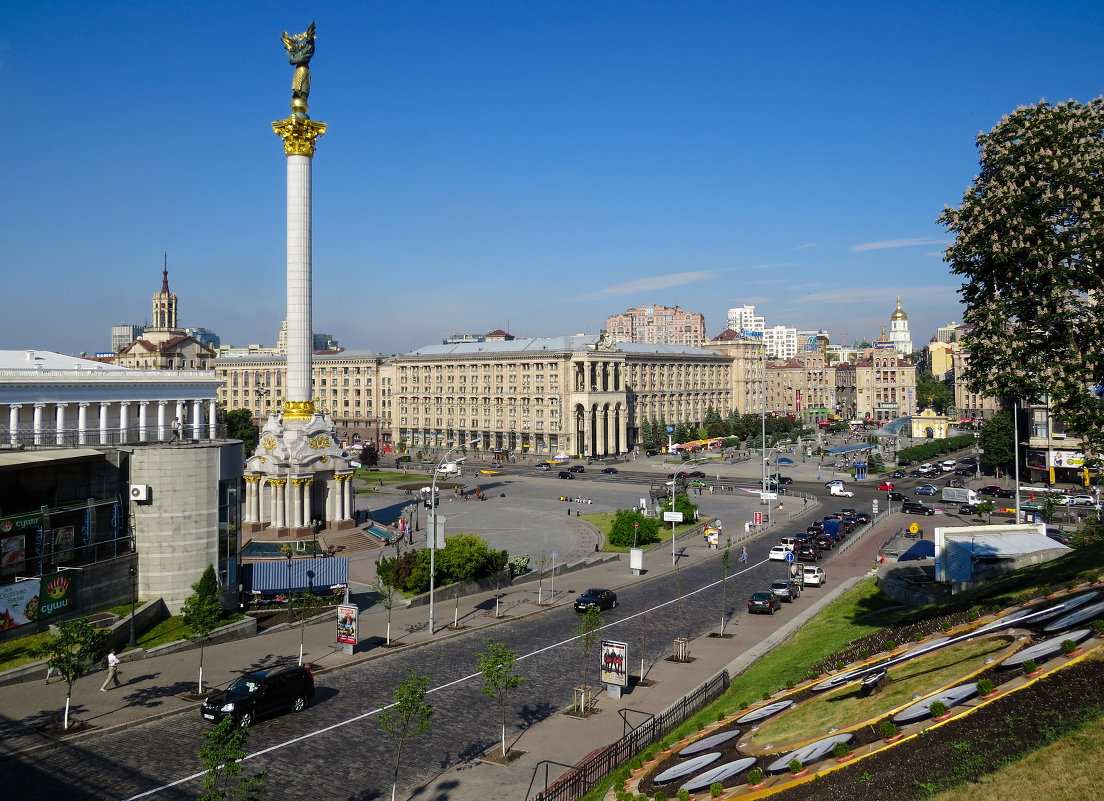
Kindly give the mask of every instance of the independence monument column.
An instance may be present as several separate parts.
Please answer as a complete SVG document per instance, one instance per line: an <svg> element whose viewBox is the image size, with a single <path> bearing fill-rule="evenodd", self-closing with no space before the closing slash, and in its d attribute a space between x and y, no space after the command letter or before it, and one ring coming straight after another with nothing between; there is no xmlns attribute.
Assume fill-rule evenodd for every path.
<svg viewBox="0 0 1104 801"><path fill-rule="evenodd" d="M312 162L318 137L325 133L327 124L312 121L307 114L310 85L309 63L314 53L315 27L313 22L303 34L281 36L293 67L291 116L271 124L274 131L283 141L286 158L287 190L287 377L281 415L272 413L262 429L255 453L247 460L244 532L303 538L318 534L313 522L320 521L324 529L353 526L352 468L336 434L336 427L324 408L316 410L312 394Z"/></svg>

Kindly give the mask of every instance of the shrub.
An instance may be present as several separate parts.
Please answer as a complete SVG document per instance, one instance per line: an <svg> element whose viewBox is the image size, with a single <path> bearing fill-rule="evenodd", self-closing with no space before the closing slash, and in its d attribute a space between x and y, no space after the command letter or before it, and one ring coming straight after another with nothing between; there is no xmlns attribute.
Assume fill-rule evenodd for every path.
<svg viewBox="0 0 1104 801"><path fill-rule="evenodd" d="M842 670L846 667L846 663L842 660L838 660L836 664L836 669L838 670Z"/></svg>
<svg viewBox="0 0 1104 801"><path fill-rule="evenodd" d="M1027 659L1022 663L1022 667L1025 673L1031 673L1035 671L1038 667L1036 660L1032 659Z"/></svg>
<svg viewBox="0 0 1104 801"><path fill-rule="evenodd" d="M859 655L861 659L865 660L869 658L870 654L869 650L864 649L860 651Z"/></svg>
<svg viewBox="0 0 1104 801"><path fill-rule="evenodd" d="M814 669L809 671L806 675L806 679L811 681L816 680L820 677L820 673Z"/></svg>
<svg viewBox="0 0 1104 801"><path fill-rule="evenodd" d="M892 640L886 641L886 651L893 651L897 647L897 643Z"/></svg>
<svg viewBox="0 0 1104 801"><path fill-rule="evenodd" d="M1093 621L1091 625L1095 633L1099 635L1104 634L1104 619L1098 619Z"/></svg>
<svg viewBox="0 0 1104 801"><path fill-rule="evenodd" d="M937 700L929 705L929 710L933 717L939 717L947 712L946 704L941 701Z"/></svg>
<svg viewBox="0 0 1104 801"><path fill-rule="evenodd" d="M689 791L684 788L680 788L675 796L681 801L689 801L690 795Z"/></svg>
<svg viewBox="0 0 1104 801"><path fill-rule="evenodd" d="M922 632L918 631L913 634L913 640L916 642L920 642L925 636Z"/></svg>
<svg viewBox="0 0 1104 801"><path fill-rule="evenodd" d="M762 700L769 700L771 697L771 693L768 691L764 691L762 695Z"/></svg>
<svg viewBox="0 0 1104 801"><path fill-rule="evenodd" d="M660 541L659 529L661 522L658 518L650 518L638 513L627 510L619 510L615 513L607 539L610 545L621 547L633 547L635 541L636 545L641 546Z"/></svg>
<svg viewBox="0 0 1104 801"><path fill-rule="evenodd" d="M940 624L942 631L946 632L950 631L952 627L952 623L946 620L942 620Z"/></svg>
<svg viewBox="0 0 1104 801"><path fill-rule="evenodd" d="M721 710L717 712L716 716L716 720L719 722L724 720L725 716L725 711Z"/></svg>
<svg viewBox="0 0 1104 801"><path fill-rule="evenodd" d="M1061 646L1063 653L1068 655L1077 649L1077 644L1074 640L1070 639L1066 639L1061 642Z"/></svg>
<svg viewBox="0 0 1104 801"><path fill-rule="evenodd" d="M753 785L758 784L763 780L763 771L757 767L749 771L747 775L748 783Z"/></svg>
<svg viewBox="0 0 1104 801"><path fill-rule="evenodd" d="M835 757L840 758L848 756L851 752L851 747L847 742L839 741L833 747L833 753Z"/></svg>
<svg viewBox="0 0 1104 801"><path fill-rule="evenodd" d="M802 764L800 760L795 758L789 762L788 767L792 775L800 772L803 768Z"/></svg>
<svg viewBox="0 0 1104 801"><path fill-rule="evenodd" d="M661 790L657 790L653 795L654 801L667 801L667 796L665 791Z"/></svg>
<svg viewBox="0 0 1104 801"><path fill-rule="evenodd" d="M899 730L896 724L891 719L885 719L879 725L879 730L882 737L887 739L897 735Z"/></svg>
<svg viewBox="0 0 1104 801"><path fill-rule="evenodd" d="M977 682L978 687L978 691L982 696L992 693L995 688L994 682L989 679L982 679Z"/></svg>

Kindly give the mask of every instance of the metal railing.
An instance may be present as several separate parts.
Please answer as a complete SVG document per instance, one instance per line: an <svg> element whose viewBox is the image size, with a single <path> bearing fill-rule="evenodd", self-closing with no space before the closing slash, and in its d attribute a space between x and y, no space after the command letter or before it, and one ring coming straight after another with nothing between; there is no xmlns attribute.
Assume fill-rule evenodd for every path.
<svg viewBox="0 0 1104 801"><path fill-rule="evenodd" d="M731 680L726 670L722 671L658 715L649 719L617 741L599 750L567 771L541 792L533 796L532 801L577 801L599 783L602 779L616 770L645 748L658 740L705 707L728 689Z"/></svg>
<svg viewBox="0 0 1104 801"><path fill-rule="evenodd" d="M201 425L198 438L191 424L185 424L174 441L172 426L166 426L163 430L155 424L147 425L144 434L135 424L124 429L117 427L105 429L90 427L83 431L73 428L42 427L37 432L31 425L20 425L14 431L7 425L0 425L0 450L21 450L146 444L153 443L186 442L210 439L210 424ZM224 439L228 436L226 424L216 424L216 439Z"/></svg>

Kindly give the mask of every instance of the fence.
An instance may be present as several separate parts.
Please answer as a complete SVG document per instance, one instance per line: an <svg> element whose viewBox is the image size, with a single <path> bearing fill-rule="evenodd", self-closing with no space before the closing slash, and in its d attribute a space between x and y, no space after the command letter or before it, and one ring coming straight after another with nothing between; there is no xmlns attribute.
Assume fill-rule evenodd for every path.
<svg viewBox="0 0 1104 801"><path fill-rule="evenodd" d="M559 777L543 791L533 796L533 801L576 801L587 793L605 777L626 763L634 756L691 717L726 691L731 681L727 671L722 671L663 712L634 729L619 740L597 751Z"/></svg>

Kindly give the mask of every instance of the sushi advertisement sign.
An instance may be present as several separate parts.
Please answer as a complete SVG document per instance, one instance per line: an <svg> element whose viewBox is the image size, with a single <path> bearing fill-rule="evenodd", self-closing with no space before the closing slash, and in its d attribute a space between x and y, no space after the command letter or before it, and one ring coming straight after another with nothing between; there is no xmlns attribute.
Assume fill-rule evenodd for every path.
<svg viewBox="0 0 1104 801"><path fill-rule="evenodd" d="M28 580L0 587L0 631L59 616L75 610L77 599L75 575L70 571L43 576L40 581Z"/></svg>

